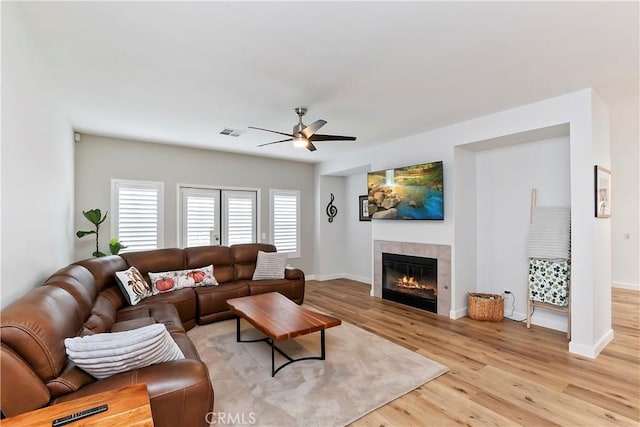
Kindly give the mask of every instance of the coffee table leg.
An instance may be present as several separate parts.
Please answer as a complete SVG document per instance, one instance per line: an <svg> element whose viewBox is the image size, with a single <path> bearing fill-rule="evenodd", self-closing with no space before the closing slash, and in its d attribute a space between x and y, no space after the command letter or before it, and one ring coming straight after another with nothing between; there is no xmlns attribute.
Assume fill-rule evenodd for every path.
<svg viewBox="0 0 640 427"><path fill-rule="evenodd" d="M283 368L294 362L305 360L325 360L326 356L325 341L325 329L320 330L321 356L311 356L294 359L276 346L274 340L268 337L251 340L241 340L241 317L236 317L236 341L245 343L265 341L271 346L271 357L272 367L271 369L272 377ZM276 369L275 366L275 353L276 351L288 360Z"/></svg>
<svg viewBox="0 0 640 427"><path fill-rule="evenodd" d="M271 347L271 357L272 367L271 371L272 375L272 379L275 375L275 345L273 341L273 340L270 339L267 341Z"/></svg>

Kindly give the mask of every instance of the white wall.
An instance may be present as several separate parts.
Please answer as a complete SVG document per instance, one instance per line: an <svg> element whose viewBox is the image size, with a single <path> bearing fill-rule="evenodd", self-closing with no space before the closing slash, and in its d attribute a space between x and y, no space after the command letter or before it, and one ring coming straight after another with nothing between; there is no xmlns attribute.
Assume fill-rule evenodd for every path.
<svg viewBox="0 0 640 427"><path fill-rule="evenodd" d="M324 162L317 166L318 175L329 175L370 164L372 170L436 160L444 160L445 198L445 220L440 222L386 221L373 222L372 239L395 240L452 245L454 262L452 293L452 315L466 308L466 300L461 296L466 289L458 289L456 272L463 268L459 265L464 259L457 257L462 253L467 262L470 254L456 251L456 246L473 244L468 237L458 235L456 222L466 217L454 215L459 197L454 197L454 176L460 179L460 174L454 170L454 150L458 147L478 142L565 124L570 126L570 176L572 219L572 257L573 291L572 340L569 347L571 352L594 358L612 337L611 319L606 316L606 309L611 303L605 289L610 287L610 260L601 257L595 248L610 247L610 238L605 225L597 222L593 215L593 164L608 165L608 139L602 130L608 120L606 109L601 107L596 95L589 88L577 92L508 110L368 148L332 161ZM326 240L316 250L324 251L333 246Z"/></svg>
<svg viewBox="0 0 640 427"><path fill-rule="evenodd" d="M372 221L359 221L359 196L367 194L367 174L358 174L346 177L346 191L345 214L346 226L348 238L344 239L345 249L345 273L346 277L366 283L372 284L373 258L373 251L371 234L372 232Z"/></svg>
<svg viewBox="0 0 640 427"><path fill-rule="evenodd" d="M593 236L593 263L598 267L593 269L593 323L592 340L594 341L596 354L613 338L613 331L611 327L611 280L612 276L611 265L611 218L594 218L595 214L592 212L591 216ZM594 165L599 165L611 169L609 113L607 104L594 93L592 97L592 161ZM592 186L589 192L592 197L591 209L594 210L593 191L594 173L591 174Z"/></svg>
<svg viewBox="0 0 640 427"><path fill-rule="evenodd" d="M455 221L455 240L454 244L455 252L452 257L452 273L456 280L452 279L452 305L450 317L456 319L467 315L467 293L477 291L477 271L478 267L477 256L477 224L475 219L477 214L476 153L466 148L456 147L454 151L454 173Z"/></svg>
<svg viewBox="0 0 640 427"><path fill-rule="evenodd" d="M530 219L531 189L537 189L537 206L570 206L569 136L560 138L519 144L477 152L476 158L477 214L477 289L481 292L502 294L505 290L511 291L511 296L507 296L505 302L505 314L517 319L526 318L527 283L528 267L527 241ZM567 331L567 316L544 310L537 310L533 316L533 323Z"/></svg>
<svg viewBox="0 0 640 427"><path fill-rule="evenodd" d="M614 286L640 290L640 134L639 123L640 113L639 109L640 101L637 93L609 106L611 135L612 203L612 215L611 219L612 237L612 278Z"/></svg>
<svg viewBox="0 0 640 427"><path fill-rule="evenodd" d="M82 215L81 211L98 208L104 211L110 209L111 178L156 181L164 182L164 202L165 226L164 247L177 247L177 184L187 184L226 187L260 188L260 231L269 235L269 189L299 190L301 197L301 258L290 259L289 264L302 269L307 274L313 274L315 253L313 229L314 201L314 165L307 163L271 159L221 152L89 135L82 135L82 140L75 145L76 195L75 230L86 229L90 224ZM89 237L76 240L75 258L80 259L90 257L94 240ZM111 215L101 227L101 248L107 254Z"/></svg>
<svg viewBox="0 0 640 427"><path fill-rule="evenodd" d="M315 278L319 280L327 280L346 276L347 267L346 260L346 225L348 221L348 210L345 201L345 178L340 176L316 176L316 207L315 211L316 225L315 246L316 244ZM334 196L333 205L339 210L331 223L326 213L327 206L330 202L332 192Z"/></svg>
<svg viewBox="0 0 640 427"><path fill-rule="evenodd" d="M2 308L38 285L57 269L71 262L73 240L73 134L56 91L56 85L46 70L44 59L23 20L21 12L15 3L2 2L2 89L1 204L2 208L1 265L1 303Z"/></svg>

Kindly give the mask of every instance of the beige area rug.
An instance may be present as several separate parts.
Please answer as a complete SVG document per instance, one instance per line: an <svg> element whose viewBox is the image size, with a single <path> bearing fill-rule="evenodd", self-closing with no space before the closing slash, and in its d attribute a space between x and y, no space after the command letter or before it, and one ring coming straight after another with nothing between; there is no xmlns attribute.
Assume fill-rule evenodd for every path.
<svg viewBox="0 0 640 427"><path fill-rule="evenodd" d="M188 334L195 344L204 362L208 365L215 393L214 417L211 421L217 425L295 426L316 426L320 427L343 426L352 422L446 372L446 367L389 341L347 323L326 330L326 360L300 361L287 366L271 378L271 348L266 342L236 343L235 319L193 328ZM320 332L277 344L288 354L295 358L320 355ZM260 334L242 319L242 339L259 338ZM286 360L276 352L276 368Z"/></svg>

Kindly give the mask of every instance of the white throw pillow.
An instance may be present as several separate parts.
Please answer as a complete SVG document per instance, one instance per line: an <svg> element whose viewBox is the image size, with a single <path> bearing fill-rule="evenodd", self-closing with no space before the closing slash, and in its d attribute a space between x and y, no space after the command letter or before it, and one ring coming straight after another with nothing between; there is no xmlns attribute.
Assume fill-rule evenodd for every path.
<svg viewBox="0 0 640 427"><path fill-rule="evenodd" d="M149 277L151 281L154 295L187 287L212 286L219 285L213 274L213 265L192 269L175 271L159 272L157 273L149 272Z"/></svg>
<svg viewBox="0 0 640 427"><path fill-rule="evenodd" d="M258 251L256 266L252 280L284 279L285 274L285 269L287 261L287 253L268 252Z"/></svg>
<svg viewBox="0 0 640 427"><path fill-rule="evenodd" d="M104 333L65 339L64 343L68 357L77 366L96 378L101 379L120 373L167 361L184 359L184 355L162 323L158 323L144 327L122 332Z"/></svg>
<svg viewBox="0 0 640 427"><path fill-rule="evenodd" d="M130 267L129 269L115 273L119 288L120 288L124 296L130 305L136 305L143 299L152 295L151 286L147 283L142 275L136 267Z"/></svg>

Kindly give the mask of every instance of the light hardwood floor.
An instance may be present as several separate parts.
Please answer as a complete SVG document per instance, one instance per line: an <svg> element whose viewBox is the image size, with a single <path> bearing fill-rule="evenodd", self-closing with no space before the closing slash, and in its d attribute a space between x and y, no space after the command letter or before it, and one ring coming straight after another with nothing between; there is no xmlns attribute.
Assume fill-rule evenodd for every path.
<svg viewBox="0 0 640 427"><path fill-rule="evenodd" d="M565 333L534 326L528 330L525 323L507 320L500 322L481 322L466 318L454 320L369 296L369 286L352 280L339 279L320 282L308 280L305 299L306 304L381 336L447 366L449 372L356 421L352 426L419 426L462 425L539 426L558 425L567 426L640 425L640 345L639 332L640 292L613 288L613 319L614 339L595 360L570 354Z"/></svg>

